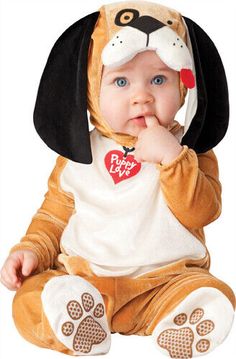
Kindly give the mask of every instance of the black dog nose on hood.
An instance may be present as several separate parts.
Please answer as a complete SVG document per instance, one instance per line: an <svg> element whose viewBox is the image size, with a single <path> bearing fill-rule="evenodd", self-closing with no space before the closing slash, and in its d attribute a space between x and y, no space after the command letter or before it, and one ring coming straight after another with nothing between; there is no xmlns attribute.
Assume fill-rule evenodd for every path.
<svg viewBox="0 0 236 359"><path fill-rule="evenodd" d="M131 23L133 24L129 24L127 25L136 28L141 31L147 34L148 35L156 30L157 30L165 26L165 24L164 24L158 20L153 18L149 16L141 16Z"/></svg>

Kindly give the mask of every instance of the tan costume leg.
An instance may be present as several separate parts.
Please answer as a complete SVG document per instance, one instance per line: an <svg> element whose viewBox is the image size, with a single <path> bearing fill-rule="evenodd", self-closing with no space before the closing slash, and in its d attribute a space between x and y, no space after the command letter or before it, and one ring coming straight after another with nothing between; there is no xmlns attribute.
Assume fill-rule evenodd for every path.
<svg viewBox="0 0 236 359"><path fill-rule="evenodd" d="M86 355L103 354L109 351L110 345L110 329L107 321L105 304L101 295L97 289L87 281L81 277L74 275L70 275L61 271L50 270L31 277L24 281L23 285L17 292L13 302L13 316L17 328L22 336L27 340L39 346L59 351L60 352L72 355Z"/></svg>
<svg viewBox="0 0 236 359"><path fill-rule="evenodd" d="M212 350L226 338L231 328L233 322L235 305L235 295L229 286L220 280L211 275L207 270L195 267L188 267L182 262L148 274L134 280L133 284L128 285L128 278L126 284L127 288L119 288L123 293L127 293L129 286L135 288L136 286L137 296L129 299L125 304L118 308L112 320L112 326L113 330L126 334L151 335L157 348L163 353L173 358L191 358L208 352ZM122 297L117 289L117 299Z"/></svg>
<svg viewBox="0 0 236 359"><path fill-rule="evenodd" d="M175 341L172 337L174 332L173 325L178 329L182 326L190 328L193 324L200 333L218 332L212 329L212 322L217 326L215 319L211 321L210 312L206 310L204 318L202 311L204 305L218 297L226 303L225 308L233 313L235 306L235 296L232 290L223 282L213 276L205 269L189 265L182 261L158 270L135 279L126 277L98 277L87 270L75 272L68 276L62 271L48 271L27 279L17 293L13 305L13 314L16 325L20 333L29 341L39 346L48 348L72 355L95 354L104 343L102 350L103 354L109 350L109 332L117 332L128 335L132 334L143 335L156 335L155 343L160 335L159 346L164 353L170 354L176 343L167 348L163 348L162 340ZM56 287L63 288L62 282L55 280L59 276L83 279L92 285L86 292L83 288L83 283L71 287L80 287L82 291L76 298L69 293L65 298L59 298L59 302L64 301L63 308L64 316L59 319L52 313L57 304L54 300L55 293L59 292ZM82 336L82 329L88 329L96 334L89 334L89 340ZM199 352L204 351L208 344L207 339L199 343ZM189 298L202 288L208 291L193 299ZM178 306L183 304L188 298L192 299L179 312ZM93 292L93 287L101 293L101 298L98 298L97 293ZM205 302L198 306L199 298L205 298ZM80 347L81 335L84 341L84 346ZM191 333L188 329L187 334L191 343ZM88 294L83 301L81 294ZM106 317L103 313L103 302L105 307ZM178 338L182 336L182 332L178 332ZM162 326L167 318L167 324ZM172 330L171 334L166 330ZM182 359L186 356L178 356ZM171 327L170 322L174 323ZM160 328L158 333L158 324Z"/></svg>

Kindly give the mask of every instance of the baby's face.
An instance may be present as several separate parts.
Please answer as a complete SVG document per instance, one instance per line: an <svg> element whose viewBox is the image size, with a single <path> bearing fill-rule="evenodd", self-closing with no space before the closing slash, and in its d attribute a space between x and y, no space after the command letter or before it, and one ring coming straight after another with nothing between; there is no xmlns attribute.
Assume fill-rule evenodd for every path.
<svg viewBox="0 0 236 359"><path fill-rule="evenodd" d="M131 60L120 67L110 68L104 65L101 83L100 96L100 108L103 118L115 132L138 136L141 130L146 129L145 119L145 115L155 115L161 125L167 127L172 123L177 112L180 107L179 74L165 65L160 59L155 51L146 51L138 54Z"/></svg>

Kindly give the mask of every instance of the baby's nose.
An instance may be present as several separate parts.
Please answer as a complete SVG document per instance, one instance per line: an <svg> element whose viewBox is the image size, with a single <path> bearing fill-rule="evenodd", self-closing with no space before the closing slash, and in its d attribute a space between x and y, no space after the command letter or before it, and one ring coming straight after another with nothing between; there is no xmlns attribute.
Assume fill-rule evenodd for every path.
<svg viewBox="0 0 236 359"><path fill-rule="evenodd" d="M154 101L154 97L149 92L145 91L137 91L131 98L131 103L134 104L141 104L152 103Z"/></svg>

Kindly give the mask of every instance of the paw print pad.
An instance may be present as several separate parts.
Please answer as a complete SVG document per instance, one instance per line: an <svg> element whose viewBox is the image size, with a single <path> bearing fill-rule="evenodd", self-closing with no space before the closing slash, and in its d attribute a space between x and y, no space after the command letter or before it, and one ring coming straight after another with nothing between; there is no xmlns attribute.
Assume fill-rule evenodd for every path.
<svg viewBox="0 0 236 359"><path fill-rule="evenodd" d="M83 312L83 311L80 305L77 301L73 300L74 301L70 301L67 305L67 311L69 315L73 320L77 320L78 319L82 316Z"/></svg>
<svg viewBox="0 0 236 359"><path fill-rule="evenodd" d="M181 359L186 358L192 358L192 353L194 338L194 332L192 328L194 326L198 335L203 337L213 331L215 327L214 323L210 320L204 320L200 322L204 315L204 310L201 308L196 308L191 314L189 319L189 323L191 326L191 328L187 326L177 329L170 328L165 330L158 336L157 341L158 345L168 351L171 358ZM197 341L196 346L196 350L200 353L204 353L208 351L210 347L210 341L204 338ZM188 318L186 313L180 313L172 320L176 326L181 326L187 323Z"/></svg>
<svg viewBox="0 0 236 359"><path fill-rule="evenodd" d="M61 331L64 336L71 336L73 333L73 349L82 353L90 353L93 345L97 345L104 341L107 336L107 334L97 320L98 319L103 317L105 313L104 305L102 303L98 303L95 307L95 302L93 296L88 293L83 293L81 296L81 305L78 301L74 300L69 301L67 305L67 312L69 316L75 322L67 321L62 324Z"/></svg>

